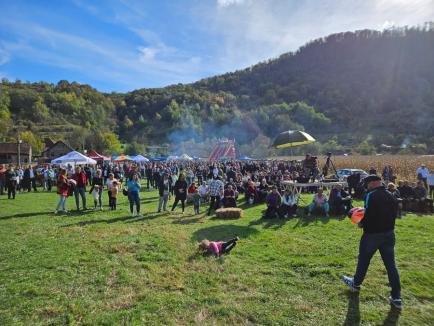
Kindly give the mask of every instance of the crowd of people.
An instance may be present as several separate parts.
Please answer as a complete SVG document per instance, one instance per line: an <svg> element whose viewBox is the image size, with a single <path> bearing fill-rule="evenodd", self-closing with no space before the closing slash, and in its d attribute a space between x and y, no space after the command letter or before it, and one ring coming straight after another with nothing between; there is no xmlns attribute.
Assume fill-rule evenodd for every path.
<svg viewBox="0 0 434 326"><path fill-rule="evenodd" d="M298 207L299 195L290 188L285 186L285 181L304 183L317 181L323 178L318 168L315 157L307 155L304 161L226 161L222 162L188 161L152 162L139 165L127 163L119 164L107 164L94 166L74 167L69 165L63 168L46 165L38 167L29 166L15 169L13 164L0 167L0 194L7 192L8 198L14 199L17 192L36 191L40 188L46 191L52 191L53 186L57 186L59 201L55 212L66 211L66 201L68 196L74 196L76 210L87 210L87 190L93 199L93 209L103 210L103 195L105 191L109 208L114 211L117 207L117 197L121 193L128 197L130 204L130 213L140 215L140 192L142 188L158 190L159 198L157 212L167 211L169 200L173 198L172 212L180 205L182 213L188 204L192 204L195 214L199 214L204 204L208 205L207 212L209 216L214 210L223 207L237 207L238 197L244 196L246 205L261 203L267 204L263 217L270 218L278 217L285 218L296 216ZM381 176L388 189L399 200L401 211L432 211L434 191L434 172L431 172L422 164L416 171L418 181L416 184L403 180L395 186L395 177L392 167L386 166L383 170ZM337 185L328 193L316 187L310 187L305 191L314 193L313 200L305 207L308 215L318 212L329 214L344 214L352 208L352 198L363 198L364 194L362 175L354 174L347 178L348 188ZM376 169L372 168L368 172L372 175L377 174Z"/></svg>

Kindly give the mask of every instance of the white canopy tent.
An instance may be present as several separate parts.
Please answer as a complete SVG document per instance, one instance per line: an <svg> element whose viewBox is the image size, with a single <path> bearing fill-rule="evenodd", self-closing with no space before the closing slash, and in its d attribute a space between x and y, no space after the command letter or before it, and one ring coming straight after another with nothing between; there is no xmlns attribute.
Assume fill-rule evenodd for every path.
<svg viewBox="0 0 434 326"><path fill-rule="evenodd" d="M97 161L82 154L76 151L73 151L65 155L55 159L51 161L51 164L60 164L62 165L71 164L75 165L80 164L97 164Z"/></svg>

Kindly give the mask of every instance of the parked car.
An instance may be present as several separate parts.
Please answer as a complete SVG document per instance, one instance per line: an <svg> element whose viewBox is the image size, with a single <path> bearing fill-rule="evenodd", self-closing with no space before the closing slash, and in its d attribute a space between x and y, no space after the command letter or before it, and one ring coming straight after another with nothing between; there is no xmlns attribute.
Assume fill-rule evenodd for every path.
<svg viewBox="0 0 434 326"><path fill-rule="evenodd" d="M361 175L361 179L362 179L369 175L368 174L367 172L361 169L340 169L336 171L336 174L339 179L341 179L346 180L349 175L355 174L359 173Z"/></svg>

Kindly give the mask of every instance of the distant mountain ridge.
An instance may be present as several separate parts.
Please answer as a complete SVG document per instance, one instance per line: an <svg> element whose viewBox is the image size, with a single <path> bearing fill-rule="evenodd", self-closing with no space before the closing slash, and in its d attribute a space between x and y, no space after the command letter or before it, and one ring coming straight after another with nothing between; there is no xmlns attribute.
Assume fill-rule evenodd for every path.
<svg viewBox="0 0 434 326"><path fill-rule="evenodd" d="M312 151L320 151L327 147L374 151L384 144L397 148L404 142L418 145L421 152L434 151L434 24L427 24L421 28L406 28L387 30L382 32L367 30L334 34L308 43L295 52L283 54L279 58L263 62L246 69L209 78L190 84L172 85L164 88L135 90L124 94L117 93L103 94L86 85L61 81L57 84L9 82L5 80L0 84L0 117L11 118L24 128L33 131L38 136L39 130L50 131L46 126L72 123L71 128L78 131L63 134L74 143L77 133L114 132L122 141L134 147L167 143L177 146L190 142L199 143L211 138L222 137L235 138L249 155L260 143L265 151L265 144L279 132L288 129L305 129L319 139L323 147L312 147ZM82 146L89 144L101 151L105 149L101 139L95 146L90 135L80 139Z"/></svg>

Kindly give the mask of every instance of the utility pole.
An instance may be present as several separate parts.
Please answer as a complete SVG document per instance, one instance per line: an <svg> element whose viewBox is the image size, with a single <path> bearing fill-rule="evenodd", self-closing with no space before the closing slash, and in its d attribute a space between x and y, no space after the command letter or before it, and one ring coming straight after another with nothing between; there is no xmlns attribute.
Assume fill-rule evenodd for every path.
<svg viewBox="0 0 434 326"><path fill-rule="evenodd" d="M18 166L20 166L21 158L21 145L22 141L19 137L18 135L17 144L18 149L17 152L17 162Z"/></svg>

